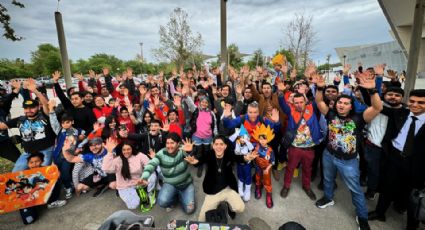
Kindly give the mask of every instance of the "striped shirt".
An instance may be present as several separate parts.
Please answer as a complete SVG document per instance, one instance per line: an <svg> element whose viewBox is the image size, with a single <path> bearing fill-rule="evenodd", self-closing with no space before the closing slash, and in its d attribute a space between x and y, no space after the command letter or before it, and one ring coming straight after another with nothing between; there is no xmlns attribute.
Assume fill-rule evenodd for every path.
<svg viewBox="0 0 425 230"><path fill-rule="evenodd" d="M182 150L180 148L175 155L170 155L164 147L163 149L156 153L154 158L151 159L145 167L142 174L142 179L147 180L152 173L154 172L156 167L159 166L164 177L164 182L173 186L183 188L192 182L192 178L189 170L188 163L183 159L186 157L186 153Z"/></svg>

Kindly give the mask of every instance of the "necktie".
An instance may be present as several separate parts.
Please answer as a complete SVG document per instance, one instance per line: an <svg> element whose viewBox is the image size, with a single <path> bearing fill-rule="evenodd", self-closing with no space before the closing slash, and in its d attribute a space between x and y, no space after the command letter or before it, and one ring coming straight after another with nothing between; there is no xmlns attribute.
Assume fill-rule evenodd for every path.
<svg viewBox="0 0 425 230"><path fill-rule="evenodd" d="M402 154L403 156L407 157L411 155L413 151L414 147L413 144L414 146L415 127L415 125L417 118L418 117L412 116L411 115L412 121L409 128Z"/></svg>

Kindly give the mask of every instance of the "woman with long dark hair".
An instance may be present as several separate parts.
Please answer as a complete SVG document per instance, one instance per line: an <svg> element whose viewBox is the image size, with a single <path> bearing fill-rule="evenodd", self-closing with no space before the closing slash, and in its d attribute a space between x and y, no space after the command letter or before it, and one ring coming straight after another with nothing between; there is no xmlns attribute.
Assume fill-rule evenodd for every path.
<svg viewBox="0 0 425 230"><path fill-rule="evenodd" d="M143 172L144 167L149 160L145 154L137 153L129 142L124 141L117 145L117 140L113 138L109 138L106 142L107 155L103 158L102 169L108 173L115 173L116 177L116 188L118 191L120 197L124 202L128 209L136 209L140 204L140 199L137 193L136 187ZM147 190L151 201L154 195L153 191L156 184L156 174L152 173L148 180L148 186Z"/></svg>
<svg viewBox="0 0 425 230"><path fill-rule="evenodd" d="M116 138L118 137L118 131L119 123L117 117L110 115L105 120L105 126L104 126L102 131L101 134L102 139L105 140L111 137Z"/></svg>
<svg viewBox="0 0 425 230"><path fill-rule="evenodd" d="M149 129L151 122L154 118L154 114L148 110L145 110L145 111L142 116L142 121L139 127L140 127L139 132L140 134L149 132Z"/></svg>

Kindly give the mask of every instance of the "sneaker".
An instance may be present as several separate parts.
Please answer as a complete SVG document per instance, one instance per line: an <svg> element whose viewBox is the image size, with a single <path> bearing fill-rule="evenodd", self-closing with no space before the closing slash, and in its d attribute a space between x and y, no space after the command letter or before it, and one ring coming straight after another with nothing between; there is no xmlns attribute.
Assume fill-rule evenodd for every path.
<svg viewBox="0 0 425 230"><path fill-rule="evenodd" d="M152 191L148 193L149 201L152 207L156 202L156 193L154 189L153 191Z"/></svg>
<svg viewBox="0 0 425 230"><path fill-rule="evenodd" d="M65 199L67 200L71 198L72 198L72 188L65 188Z"/></svg>
<svg viewBox="0 0 425 230"><path fill-rule="evenodd" d="M356 221L358 225L358 229L361 230L370 230L370 225L369 227L368 221L367 219L359 218L357 215L356 217Z"/></svg>
<svg viewBox="0 0 425 230"><path fill-rule="evenodd" d="M272 173L275 180L278 181L280 180L280 175L278 170L272 170Z"/></svg>
<svg viewBox="0 0 425 230"><path fill-rule="evenodd" d="M285 162L279 162L278 165L277 169L280 171L284 169L287 165L287 163Z"/></svg>
<svg viewBox="0 0 425 230"><path fill-rule="evenodd" d="M365 198L369 200L374 200L376 199L378 194L376 192L372 191L370 191L368 190L365 194Z"/></svg>
<svg viewBox="0 0 425 230"><path fill-rule="evenodd" d="M93 197L97 197L103 194L108 188L109 187L105 184L106 185L103 185L100 187L94 192Z"/></svg>
<svg viewBox="0 0 425 230"><path fill-rule="evenodd" d="M334 205L334 201L332 200L327 199L326 197L322 197L321 199L316 202L316 206L319 208L323 209L329 206L330 206Z"/></svg>
<svg viewBox="0 0 425 230"><path fill-rule="evenodd" d="M315 194L311 189L307 189L303 187L303 189L309 198L314 201L317 199Z"/></svg>
<svg viewBox="0 0 425 230"><path fill-rule="evenodd" d="M377 220L383 222L387 221L386 220L386 219L385 215L381 215L377 212L376 211L372 211L368 213L368 220L372 221Z"/></svg>
<svg viewBox="0 0 425 230"><path fill-rule="evenodd" d="M298 168L295 168L293 172L293 178L297 178L299 176L299 172Z"/></svg>
<svg viewBox="0 0 425 230"><path fill-rule="evenodd" d="M262 190L261 186L257 186L256 184L255 194L255 198L258 199L260 199L262 196Z"/></svg>
<svg viewBox="0 0 425 230"><path fill-rule="evenodd" d="M286 198L287 197L289 192L289 188L287 188L283 187L280 193L280 195L282 198Z"/></svg>
<svg viewBox="0 0 425 230"><path fill-rule="evenodd" d="M67 201L65 200L57 200L53 202L51 202L51 203L47 205L48 209L50 209L64 206L65 204L66 206Z"/></svg>
<svg viewBox="0 0 425 230"><path fill-rule="evenodd" d="M227 202L223 201L224 202L220 202L220 203L217 207L217 209L221 210L220 209L224 211L225 215L231 218L231 219L235 219L236 215L236 213L231 210Z"/></svg>
<svg viewBox="0 0 425 230"><path fill-rule="evenodd" d="M266 193L266 205L268 208L272 208L273 206L272 194L270 193Z"/></svg>

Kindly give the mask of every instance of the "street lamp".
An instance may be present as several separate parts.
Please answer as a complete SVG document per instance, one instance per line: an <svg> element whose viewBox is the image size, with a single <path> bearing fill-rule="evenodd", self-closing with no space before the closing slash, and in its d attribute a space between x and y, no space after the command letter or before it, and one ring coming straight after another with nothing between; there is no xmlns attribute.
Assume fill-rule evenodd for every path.
<svg viewBox="0 0 425 230"><path fill-rule="evenodd" d="M345 66L346 62L346 55L343 55L343 66Z"/></svg>
<svg viewBox="0 0 425 230"><path fill-rule="evenodd" d="M141 48L140 59L142 63L143 61L143 42L140 42L139 44Z"/></svg>
<svg viewBox="0 0 425 230"><path fill-rule="evenodd" d="M330 63L329 65L331 55L329 53L327 56L327 66L328 64L327 68L328 66L327 75L327 80L329 81Z"/></svg>

